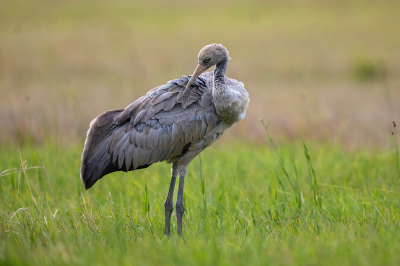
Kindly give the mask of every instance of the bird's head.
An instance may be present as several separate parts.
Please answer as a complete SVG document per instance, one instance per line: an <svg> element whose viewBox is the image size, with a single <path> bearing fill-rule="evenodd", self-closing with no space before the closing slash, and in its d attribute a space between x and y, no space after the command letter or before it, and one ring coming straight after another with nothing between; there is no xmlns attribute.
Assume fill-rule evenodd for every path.
<svg viewBox="0 0 400 266"><path fill-rule="evenodd" d="M222 62L228 61L230 59L229 57L229 53L225 47L223 45L219 44L211 44L202 48L199 53L198 58L198 65L195 70L193 74L186 87L187 88L196 80L198 76L204 72L209 68Z"/></svg>

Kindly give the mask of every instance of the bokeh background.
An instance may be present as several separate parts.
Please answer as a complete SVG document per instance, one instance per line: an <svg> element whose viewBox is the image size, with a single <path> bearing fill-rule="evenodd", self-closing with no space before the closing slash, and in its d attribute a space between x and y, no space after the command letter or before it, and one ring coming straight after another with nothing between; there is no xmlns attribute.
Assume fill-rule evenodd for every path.
<svg viewBox="0 0 400 266"><path fill-rule="evenodd" d="M218 0L186 1L127 1L123 0L105 1L57 1L39 0L35 1L3 0L0 4L0 142L26 143L28 139L40 144L50 139L62 143L83 143L90 121L103 111L124 108L147 91L168 81L192 73L197 63L197 53L206 43L222 43L229 50L232 58L227 73L228 77L242 81L250 94L251 101L247 117L224 135L223 140L242 139L254 142L265 140L266 134L258 118L264 119L275 139L295 141L300 140L338 144L351 148L363 146L388 147L394 120L400 122L400 2L383 0L369 1L225 1Z"/></svg>

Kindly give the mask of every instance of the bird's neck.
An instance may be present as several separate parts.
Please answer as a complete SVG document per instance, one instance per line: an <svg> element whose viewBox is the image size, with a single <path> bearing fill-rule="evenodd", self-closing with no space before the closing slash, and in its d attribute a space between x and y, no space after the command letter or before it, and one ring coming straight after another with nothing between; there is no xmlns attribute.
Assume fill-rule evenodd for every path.
<svg viewBox="0 0 400 266"><path fill-rule="evenodd" d="M216 65L214 72L214 81L212 95L213 93L213 99L214 105L216 109L217 114L220 120L222 120L229 124L233 124L236 120L235 115L231 114L232 95L230 92L228 87L225 82L225 74L227 67L228 63L228 59L225 60Z"/></svg>
<svg viewBox="0 0 400 266"><path fill-rule="evenodd" d="M215 92L224 92L226 89L225 78L225 74L227 69L228 63L229 62L228 59L225 60L217 64L215 69L214 72L214 88Z"/></svg>

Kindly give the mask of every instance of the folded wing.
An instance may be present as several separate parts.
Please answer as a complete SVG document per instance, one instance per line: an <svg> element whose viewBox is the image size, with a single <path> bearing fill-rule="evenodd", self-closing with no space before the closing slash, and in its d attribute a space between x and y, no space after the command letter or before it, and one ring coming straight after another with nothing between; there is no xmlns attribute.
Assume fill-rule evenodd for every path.
<svg viewBox="0 0 400 266"><path fill-rule="evenodd" d="M218 120L212 100L211 89L207 85L206 76L200 76L191 87L184 89L190 77L170 81L165 85L153 89L123 110L114 110L103 113L91 122L82 156L81 177L87 190L98 180L108 173L116 171L128 171L145 168L156 162L165 161L172 162L187 152L192 142L198 141L217 126Z"/></svg>

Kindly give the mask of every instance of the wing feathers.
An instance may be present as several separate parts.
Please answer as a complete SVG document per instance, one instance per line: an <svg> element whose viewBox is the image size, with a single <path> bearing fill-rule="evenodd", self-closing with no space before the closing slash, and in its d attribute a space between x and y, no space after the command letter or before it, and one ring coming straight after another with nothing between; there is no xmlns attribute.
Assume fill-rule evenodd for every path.
<svg viewBox="0 0 400 266"><path fill-rule="evenodd" d="M164 144L167 148L168 147L172 146L172 132L164 134Z"/></svg>
<svg viewBox="0 0 400 266"><path fill-rule="evenodd" d="M134 151L136 147L133 145L129 145L129 146L125 152L125 166L127 170L130 170L133 163L134 155Z"/></svg>
<svg viewBox="0 0 400 266"><path fill-rule="evenodd" d="M173 146L177 144L180 138L180 130L179 125L175 124L173 124L172 129L172 140L171 145Z"/></svg>
<svg viewBox="0 0 400 266"><path fill-rule="evenodd" d="M140 120L141 122L141 120L146 114L148 110L146 108L145 110L141 110L137 115L133 121L134 121L133 124L134 125L136 125Z"/></svg>
<svg viewBox="0 0 400 266"><path fill-rule="evenodd" d="M165 102L163 102L163 109L161 110L167 111L171 110L174 106L176 103L176 98L171 98L169 99Z"/></svg>
<svg viewBox="0 0 400 266"><path fill-rule="evenodd" d="M152 102L149 102L153 105L155 105L161 102L170 98L170 97L174 94L170 92L167 92L158 97L150 101Z"/></svg>
<svg viewBox="0 0 400 266"><path fill-rule="evenodd" d="M161 135L159 130L155 129L151 129L148 139L150 139L150 148L153 150L157 149L158 143L158 139L161 138Z"/></svg>
<svg viewBox="0 0 400 266"><path fill-rule="evenodd" d="M133 157L132 161L132 165L133 169L137 169L141 164L141 157L140 159L141 149L139 148L135 148L137 149L134 149Z"/></svg>
<svg viewBox="0 0 400 266"><path fill-rule="evenodd" d="M200 135L202 136L205 136L207 131L208 126L207 122L206 117L203 117L202 121L201 119L202 123Z"/></svg>

